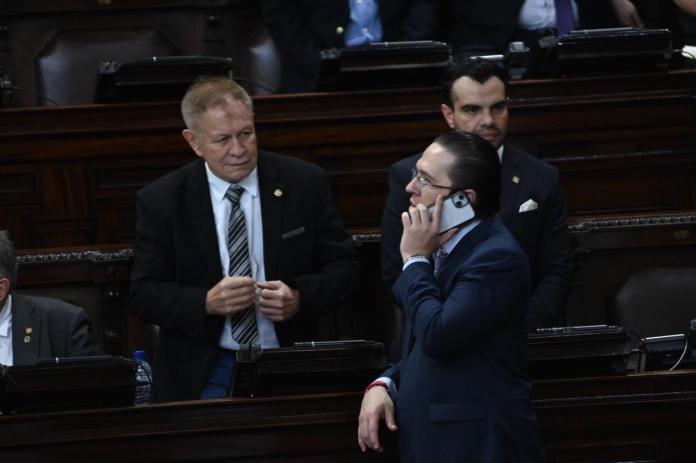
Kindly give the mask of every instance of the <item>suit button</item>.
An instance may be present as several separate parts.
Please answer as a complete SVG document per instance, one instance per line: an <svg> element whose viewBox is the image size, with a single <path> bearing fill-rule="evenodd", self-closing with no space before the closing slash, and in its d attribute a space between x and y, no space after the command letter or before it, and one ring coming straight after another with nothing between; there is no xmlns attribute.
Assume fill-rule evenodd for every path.
<svg viewBox="0 0 696 463"><path fill-rule="evenodd" d="M336 29L336 34L339 35L343 34L344 32L344 28L342 26L338 26Z"/></svg>

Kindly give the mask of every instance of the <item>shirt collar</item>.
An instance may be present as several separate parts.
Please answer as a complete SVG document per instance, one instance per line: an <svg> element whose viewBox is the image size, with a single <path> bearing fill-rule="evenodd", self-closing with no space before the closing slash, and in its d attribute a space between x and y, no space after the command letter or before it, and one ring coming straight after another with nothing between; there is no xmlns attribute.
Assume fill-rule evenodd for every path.
<svg viewBox="0 0 696 463"><path fill-rule="evenodd" d="M207 163L205 163L206 173L212 199L219 203L224 201L226 192L233 183L228 182L215 175L210 169ZM258 167L255 167L249 175L236 184L243 187L245 191L255 197L258 195Z"/></svg>
<svg viewBox="0 0 696 463"><path fill-rule="evenodd" d="M481 223L481 219L477 218L473 218L470 222L460 229L451 238L442 245L440 249L449 255L459 242L472 230Z"/></svg>
<svg viewBox="0 0 696 463"><path fill-rule="evenodd" d="M11 308L11 303L12 301L11 294L9 294L4 304L0 309L0 336L7 337L10 333L12 315Z"/></svg>
<svg viewBox="0 0 696 463"><path fill-rule="evenodd" d="M500 163L502 164L503 155L504 149L504 145L501 144L497 150L498 155Z"/></svg>

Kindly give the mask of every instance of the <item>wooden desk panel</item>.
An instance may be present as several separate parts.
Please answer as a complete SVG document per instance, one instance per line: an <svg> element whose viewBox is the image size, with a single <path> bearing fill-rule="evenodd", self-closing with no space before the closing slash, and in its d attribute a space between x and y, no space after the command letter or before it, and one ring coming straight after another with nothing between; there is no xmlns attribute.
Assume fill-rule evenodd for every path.
<svg viewBox="0 0 696 463"><path fill-rule="evenodd" d="M103 462L122 461L194 462L227 460L257 462L398 461L394 435L385 437L385 453L361 454L356 441L356 429L361 393L348 393L261 399L237 399L172 403L141 407L0 417L0 452L4 462L98 460ZM633 461L683 462L689 461L696 417L696 370L685 370L676 372L535 382L533 396L549 462L604 461L608 462Z"/></svg>
<svg viewBox="0 0 696 463"><path fill-rule="evenodd" d="M671 73L516 82L510 84L510 142L559 167L571 218L613 213L668 212L696 209L696 71L675 71ZM0 110L0 144L3 169L0 173L0 227L11 228L20 248L130 242L134 235L134 202L137 189L195 157L179 134L182 126L176 102L124 105L103 105ZM387 188L387 168L395 161L423 149L435 136L448 129L439 112L440 99L438 89L408 89L385 91L264 96L254 98L259 146L314 162L328 171L338 209L348 227L354 231L378 229Z"/></svg>

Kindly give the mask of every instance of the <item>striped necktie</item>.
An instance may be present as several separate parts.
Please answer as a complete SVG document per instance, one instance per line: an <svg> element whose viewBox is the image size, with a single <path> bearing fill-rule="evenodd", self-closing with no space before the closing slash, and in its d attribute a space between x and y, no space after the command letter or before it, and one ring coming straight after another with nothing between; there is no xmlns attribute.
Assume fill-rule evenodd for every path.
<svg viewBox="0 0 696 463"><path fill-rule="evenodd" d="M444 261L448 254L444 249L440 248L433 254L433 270L434 276L437 276L441 268Z"/></svg>
<svg viewBox="0 0 696 463"><path fill-rule="evenodd" d="M231 185L224 196L231 202L231 211L228 225L227 244L230 258L228 276L251 276L251 269L244 213L240 206L239 201L244 189L238 185ZM258 332L256 320L255 305L253 304L245 309L230 316L232 331L232 337L241 345L252 344L258 341Z"/></svg>

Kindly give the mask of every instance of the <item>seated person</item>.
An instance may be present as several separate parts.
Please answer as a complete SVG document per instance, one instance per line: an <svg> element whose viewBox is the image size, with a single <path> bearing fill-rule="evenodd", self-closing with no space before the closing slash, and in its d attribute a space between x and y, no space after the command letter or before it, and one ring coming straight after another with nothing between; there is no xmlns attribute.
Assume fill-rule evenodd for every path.
<svg viewBox="0 0 696 463"><path fill-rule="evenodd" d="M534 54L538 52L538 39L548 35L560 35L576 28L594 28L615 27L619 25L608 3L594 0L562 0L557 2L545 0L503 0L494 2L487 0L458 1L454 0L442 0L442 6L439 14L441 26L437 28L444 37L437 37L450 42L455 50L464 56L503 53L511 41L521 41L526 43ZM556 3L561 6L557 10Z"/></svg>
<svg viewBox="0 0 696 463"><path fill-rule="evenodd" d="M280 51L282 64L281 92L296 92L314 90L318 76L321 49L342 48L376 42L430 40L432 36L437 0L262 0L265 27Z"/></svg>
<svg viewBox="0 0 696 463"><path fill-rule="evenodd" d="M180 105L186 128L182 135L199 158L143 188L137 195L137 230L130 286L132 306L136 314L160 328L153 368L156 400L183 400L226 397L230 392L237 352L245 346L260 345L263 349L291 345L297 341L311 341L323 336L318 323L321 315L342 306L348 300L359 265L353 245L334 206L326 174L320 167L295 158L257 149L252 98L233 80L218 77L200 80L189 89Z"/></svg>
<svg viewBox="0 0 696 463"><path fill-rule="evenodd" d="M15 248L6 231L0 231L0 364L8 366L34 364L41 358L105 355L93 339L91 323L83 309L56 299L40 297L23 296L14 292L17 270Z"/></svg>

